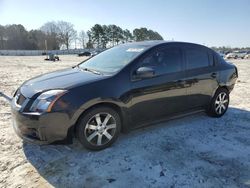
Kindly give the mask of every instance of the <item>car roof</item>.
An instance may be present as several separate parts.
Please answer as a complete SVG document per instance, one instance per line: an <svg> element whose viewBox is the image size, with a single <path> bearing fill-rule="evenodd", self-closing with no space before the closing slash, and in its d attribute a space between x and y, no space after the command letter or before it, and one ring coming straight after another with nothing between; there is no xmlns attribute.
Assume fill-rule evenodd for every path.
<svg viewBox="0 0 250 188"><path fill-rule="evenodd" d="M207 48L208 47L198 44L186 42L172 41L156 40L150 40L152 41L147 41L133 42L124 44L122 45L128 46L132 46L130 47L137 46L145 46L149 48L152 47L162 44L170 44L183 45L198 46Z"/></svg>

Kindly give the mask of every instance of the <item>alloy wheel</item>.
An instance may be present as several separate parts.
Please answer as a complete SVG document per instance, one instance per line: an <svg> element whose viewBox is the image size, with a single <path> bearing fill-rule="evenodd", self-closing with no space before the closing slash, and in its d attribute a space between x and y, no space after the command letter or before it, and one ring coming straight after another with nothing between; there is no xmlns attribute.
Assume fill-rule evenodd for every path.
<svg viewBox="0 0 250 188"><path fill-rule="evenodd" d="M224 92L220 92L215 101L215 112L220 115L221 114L222 114L227 110L228 104L229 101L226 93Z"/></svg>
<svg viewBox="0 0 250 188"><path fill-rule="evenodd" d="M108 143L114 136L115 135L116 127L116 123L115 119L111 114L107 113L98 113L89 119L89 120L86 126L85 125L84 133L86 138L89 143L95 146L101 146Z"/></svg>

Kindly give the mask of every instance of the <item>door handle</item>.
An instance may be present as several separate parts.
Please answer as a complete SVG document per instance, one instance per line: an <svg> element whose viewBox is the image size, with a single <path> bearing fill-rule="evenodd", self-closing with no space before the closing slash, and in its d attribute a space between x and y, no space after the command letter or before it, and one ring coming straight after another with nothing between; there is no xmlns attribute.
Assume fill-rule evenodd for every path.
<svg viewBox="0 0 250 188"><path fill-rule="evenodd" d="M216 78L217 77L217 73L212 73L211 76L212 78Z"/></svg>

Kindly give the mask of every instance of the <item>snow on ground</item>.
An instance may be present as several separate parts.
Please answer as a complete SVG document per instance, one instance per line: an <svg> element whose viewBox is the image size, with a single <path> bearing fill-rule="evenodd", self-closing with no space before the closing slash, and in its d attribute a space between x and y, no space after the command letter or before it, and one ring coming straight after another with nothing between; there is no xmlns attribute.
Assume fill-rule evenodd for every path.
<svg viewBox="0 0 250 188"><path fill-rule="evenodd" d="M250 60L238 60L234 62L239 70L239 78L236 86L231 95L231 101L229 110L223 117L218 119L208 117L204 114L198 114L187 117L166 122L120 135L116 143L110 148L97 152L88 151L81 146L77 140L71 145L52 145L40 146L24 143L16 135L12 127L10 107L5 97L0 97L0 187L125 187L245 187L250 187L250 70ZM30 78L50 71L72 66L80 62L83 58L72 56L60 56L62 61L53 63L43 61L43 57L6 57L0 56L0 91L10 97L17 87L24 81Z"/></svg>

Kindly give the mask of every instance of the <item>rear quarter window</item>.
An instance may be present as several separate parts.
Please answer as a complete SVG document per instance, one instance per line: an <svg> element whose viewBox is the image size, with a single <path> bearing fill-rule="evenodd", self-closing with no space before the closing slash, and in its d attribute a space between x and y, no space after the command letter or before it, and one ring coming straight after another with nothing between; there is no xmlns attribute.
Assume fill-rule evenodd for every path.
<svg viewBox="0 0 250 188"><path fill-rule="evenodd" d="M205 67L207 67L211 65L209 56L207 51L202 49L196 48L187 48L189 49L185 49L186 59L187 64L187 68L188 70L193 69Z"/></svg>

